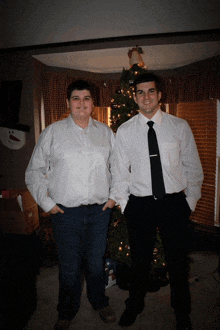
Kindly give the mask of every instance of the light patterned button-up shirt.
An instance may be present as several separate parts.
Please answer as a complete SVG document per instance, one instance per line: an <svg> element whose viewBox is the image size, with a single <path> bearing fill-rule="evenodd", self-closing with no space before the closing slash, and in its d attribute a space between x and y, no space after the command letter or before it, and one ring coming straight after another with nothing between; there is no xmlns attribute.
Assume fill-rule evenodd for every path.
<svg viewBox="0 0 220 330"><path fill-rule="evenodd" d="M114 199L111 193L112 189L112 184L110 169L113 144L116 139L111 129L106 125L90 118L89 125L84 129L74 123L71 115L66 119L62 120L50 125L42 132L34 150L26 172L25 180L28 188L39 206L46 212L50 210L57 204L61 204L67 207L76 207L81 205L100 204L104 203L110 198Z"/></svg>
<svg viewBox="0 0 220 330"><path fill-rule="evenodd" d="M201 187L203 180L203 172L195 141L191 130L186 120L173 116L163 112L159 109L151 120L154 121L154 128L156 132L160 153L161 160L166 193L171 194L185 190L186 198L191 210L195 210L196 204L201 196ZM140 113L120 126L117 132L116 137L114 161L114 168L117 192L117 200L120 204L123 212L128 200L130 194L137 196L148 196L152 195L151 175L148 145L148 127L147 123L148 119Z"/></svg>

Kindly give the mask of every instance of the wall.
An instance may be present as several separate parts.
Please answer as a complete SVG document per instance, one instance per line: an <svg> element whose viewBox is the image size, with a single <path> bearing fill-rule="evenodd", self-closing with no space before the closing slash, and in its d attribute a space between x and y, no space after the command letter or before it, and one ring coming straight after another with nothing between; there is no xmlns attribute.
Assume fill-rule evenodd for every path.
<svg viewBox="0 0 220 330"><path fill-rule="evenodd" d="M40 74L35 69L32 58L24 53L20 52L20 53L5 54L0 56L0 61L2 64L0 67L0 73L1 81L5 80L9 81L22 80L22 88L20 109L19 116L19 123L21 124L30 126L30 131L26 133L26 144L21 149L13 150L6 147L0 142L0 153L1 157L0 168L0 189L25 188L24 176L25 170L29 162L30 156L35 144L35 136L33 102L33 94L36 89L39 79L36 77Z"/></svg>
<svg viewBox="0 0 220 330"><path fill-rule="evenodd" d="M218 99L217 104L217 149L216 154L217 158L216 163L216 174L217 172L216 179L216 191L215 210L215 222L216 226L220 227L220 102Z"/></svg>
<svg viewBox="0 0 220 330"><path fill-rule="evenodd" d="M57 0L46 0L42 1L24 0L5 0L0 3L1 14L0 29L0 48L35 45L104 38L133 35L205 30L219 28L220 24L219 20L220 12L219 0L211 0L207 1L201 0L175 0L158 1L152 0L84 0L67 0L63 1Z"/></svg>

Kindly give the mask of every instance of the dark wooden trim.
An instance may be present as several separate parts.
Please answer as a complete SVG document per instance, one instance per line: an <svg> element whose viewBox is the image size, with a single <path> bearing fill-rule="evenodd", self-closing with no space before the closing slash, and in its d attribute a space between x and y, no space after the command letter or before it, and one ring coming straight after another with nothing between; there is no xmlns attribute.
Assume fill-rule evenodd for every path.
<svg viewBox="0 0 220 330"><path fill-rule="evenodd" d="M113 48L132 47L136 45L141 46L161 45L168 44L176 44L197 42L218 41L220 40L220 29L211 29L207 30L203 30L191 31L180 32L160 33L154 34L132 35L116 37L93 39L79 40L66 42L46 44L34 45L1 49L0 50L0 54L13 52L24 51L32 52L33 54L44 53L56 52L60 52L69 51L89 50Z"/></svg>

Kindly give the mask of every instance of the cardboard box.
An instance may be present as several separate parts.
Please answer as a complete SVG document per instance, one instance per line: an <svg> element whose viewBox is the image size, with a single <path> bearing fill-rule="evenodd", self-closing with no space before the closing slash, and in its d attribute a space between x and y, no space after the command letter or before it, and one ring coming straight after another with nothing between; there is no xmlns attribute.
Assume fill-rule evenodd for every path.
<svg viewBox="0 0 220 330"><path fill-rule="evenodd" d="M13 189L9 191L9 198L0 198L0 231L4 233L25 234L27 235L33 233L39 226L39 221L38 206L28 190L26 189ZM18 201L20 197L22 202L20 206ZM21 207L24 209L22 211Z"/></svg>

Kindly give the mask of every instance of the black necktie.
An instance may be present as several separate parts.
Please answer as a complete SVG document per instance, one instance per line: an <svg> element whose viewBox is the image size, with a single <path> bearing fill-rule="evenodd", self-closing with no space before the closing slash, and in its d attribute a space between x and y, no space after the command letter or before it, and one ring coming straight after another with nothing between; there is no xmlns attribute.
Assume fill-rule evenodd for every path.
<svg viewBox="0 0 220 330"><path fill-rule="evenodd" d="M152 121L148 121L147 123L149 127L148 134L148 138L149 152L151 168L152 186L153 195L157 198L160 199L166 194L165 189L163 177L161 164L159 151L156 134L154 129L153 128L154 122Z"/></svg>

